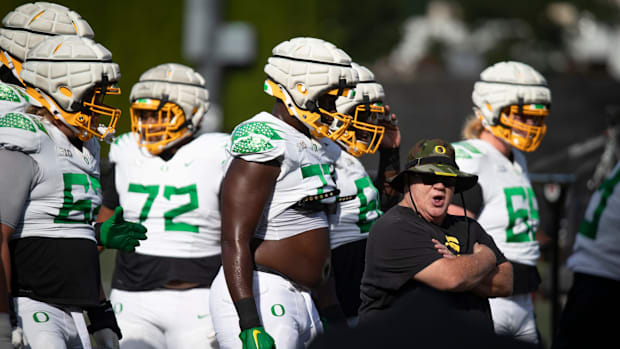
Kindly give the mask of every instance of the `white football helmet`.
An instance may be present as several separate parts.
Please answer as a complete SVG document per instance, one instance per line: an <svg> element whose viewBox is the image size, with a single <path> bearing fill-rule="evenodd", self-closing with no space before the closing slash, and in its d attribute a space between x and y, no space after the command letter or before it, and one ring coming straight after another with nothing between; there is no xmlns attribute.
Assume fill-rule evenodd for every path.
<svg viewBox="0 0 620 349"><path fill-rule="evenodd" d="M150 153L156 155L189 137L197 131L202 120L209 109L209 94L205 86L205 81L204 77L189 67L180 64L169 63L159 65L144 72L132 89L130 94L132 130L138 134L138 145L146 148Z"/></svg>
<svg viewBox="0 0 620 349"><path fill-rule="evenodd" d="M121 113L120 109L102 104L106 94L120 94L120 90L116 85L121 76L119 66L112 61L112 54L106 48L90 39L77 36L52 36L28 51L20 76L26 84L27 93L31 96L54 116L66 125L83 141L87 141L93 136L103 139L113 135L115 126Z"/></svg>
<svg viewBox="0 0 620 349"><path fill-rule="evenodd" d="M545 119L548 115L551 104L551 93L545 78L538 72L530 66L519 62L509 61L494 64L483 71L480 75L481 80L475 83L472 98L476 115L482 120L483 126L497 137L503 139L518 149L524 151L534 151L539 145L546 132Z"/></svg>
<svg viewBox="0 0 620 349"><path fill-rule="evenodd" d="M61 5L45 2L36 2L21 5L6 15L2 21L3 26L0 30L0 60L4 66L11 70L14 76L19 79L22 63L25 59L27 51L51 35L75 35L90 38L94 38L94 32L88 23L77 13Z"/></svg>
<svg viewBox="0 0 620 349"><path fill-rule="evenodd" d="M264 91L282 101L287 108L290 114L295 116L307 126L313 136L318 138L325 137L335 139L343 133L349 125L351 118L334 110L327 110L330 106L322 105L319 101L322 96L331 95L335 97L348 94L358 81L357 73L351 68L351 58L343 51L332 44L320 39L304 37L299 37L282 42L275 47L264 69L268 77L264 85Z"/></svg>
<svg viewBox="0 0 620 349"><path fill-rule="evenodd" d="M376 124L385 113L385 107L383 106L384 94L383 87L375 81L375 76L369 69L365 67L353 62L352 67L358 73L359 81L352 92L345 96L338 97L336 101L336 107L338 112L352 116L351 123L344 133L335 140L340 144L346 151L355 156L359 156L376 152L383 138L385 128Z"/></svg>

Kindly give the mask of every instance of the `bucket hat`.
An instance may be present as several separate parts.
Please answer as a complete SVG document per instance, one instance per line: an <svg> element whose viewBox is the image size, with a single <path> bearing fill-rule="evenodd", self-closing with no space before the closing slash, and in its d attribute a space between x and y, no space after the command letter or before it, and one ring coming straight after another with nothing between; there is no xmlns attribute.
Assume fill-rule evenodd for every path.
<svg viewBox="0 0 620 349"><path fill-rule="evenodd" d="M413 146L409 152L408 159L405 169L388 181L393 188L401 192L404 192L405 178L406 174L409 173L454 178L455 180L455 193L460 193L473 187L477 182L479 176L461 171L460 171L455 159L455 150L449 143L441 139L422 139Z"/></svg>

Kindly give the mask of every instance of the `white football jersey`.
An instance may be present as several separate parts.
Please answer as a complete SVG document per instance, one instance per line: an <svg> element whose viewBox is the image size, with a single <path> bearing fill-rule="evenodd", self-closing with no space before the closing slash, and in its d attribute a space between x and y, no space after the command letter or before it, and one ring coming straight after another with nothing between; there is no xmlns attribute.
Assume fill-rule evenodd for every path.
<svg viewBox="0 0 620 349"><path fill-rule="evenodd" d="M85 142L82 149L77 149L59 129L37 116L22 113L10 112L0 116L0 147L21 151L32 157L38 163L39 175L34 179L29 199L24 205L25 213L15 229L12 238L35 237L68 238L86 238L95 241L92 224L101 205L101 186L99 180L99 143L94 139Z"/></svg>
<svg viewBox="0 0 620 349"><path fill-rule="evenodd" d="M539 210L534 191L529 180L525 158L519 151L513 150L514 159L513 163L490 144L477 138L454 143L456 161L461 171L478 175L478 182L482 189L483 201L482 211L476 219L493 239L508 260L528 265L534 266L540 254L538 242L534 238L539 225Z"/></svg>
<svg viewBox="0 0 620 349"><path fill-rule="evenodd" d="M30 98L23 89L17 86L5 83L0 81L0 114L3 114L11 112L19 112L24 113L26 108L29 104Z"/></svg>
<svg viewBox="0 0 620 349"><path fill-rule="evenodd" d="M319 143L306 136L285 122L266 112L262 112L238 125L232 133L230 149L231 155L248 161L261 162L276 160L280 163L280 171L271 200L268 204L263 220L270 221L301 200L308 197L317 197L322 203L329 204L336 202L336 196L324 195L336 191L336 186L331 174L333 170L333 163L326 154L332 151L340 151L335 143L326 148L322 147ZM263 236L258 236L265 239L280 239L296 233L301 233L309 229L297 229L293 232L278 235L268 229Z"/></svg>
<svg viewBox="0 0 620 349"><path fill-rule="evenodd" d="M612 279L620 281L620 163L618 163L607 178L592 196L588 205L573 248L573 253L567 261L568 267L573 271Z"/></svg>
<svg viewBox="0 0 620 349"><path fill-rule="evenodd" d="M338 202L328 215L331 247L333 249L345 244L367 238L372 223L384 213L380 209L379 193L361 162L355 157L345 151L341 151L335 160L335 174L336 186L340 190ZM334 143L327 139L322 139L320 144Z"/></svg>
<svg viewBox="0 0 620 349"><path fill-rule="evenodd" d="M137 253L156 256L188 258L206 257L220 254L220 219L218 194L223 173L223 164L226 158L225 148L229 140L229 135L221 133L209 133L201 135L179 148L175 155L167 161L151 154L143 148L139 147L134 133L127 133L122 135L110 146L109 161L115 165L115 182L120 204L124 210L124 218L129 221L139 222L147 227L147 240L142 241L136 249Z"/></svg>

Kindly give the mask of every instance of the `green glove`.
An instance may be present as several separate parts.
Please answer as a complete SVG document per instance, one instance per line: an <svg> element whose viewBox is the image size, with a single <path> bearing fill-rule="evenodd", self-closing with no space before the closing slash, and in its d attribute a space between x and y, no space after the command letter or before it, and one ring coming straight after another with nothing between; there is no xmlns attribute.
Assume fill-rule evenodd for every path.
<svg viewBox="0 0 620 349"><path fill-rule="evenodd" d="M265 331L264 327L260 326L244 330L240 333L239 337L242 342L242 349L276 349L275 344L273 338Z"/></svg>
<svg viewBox="0 0 620 349"><path fill-rule="evenodd" d="M105 248L115 249L127 252L131 252L135 251L135 247L139 245L139 240L145 240L147 228L138 223L126 222L123 217L123 209L119 205L115 210L113 215L101 225L100 230L99 237L102 244Z"/></svg>

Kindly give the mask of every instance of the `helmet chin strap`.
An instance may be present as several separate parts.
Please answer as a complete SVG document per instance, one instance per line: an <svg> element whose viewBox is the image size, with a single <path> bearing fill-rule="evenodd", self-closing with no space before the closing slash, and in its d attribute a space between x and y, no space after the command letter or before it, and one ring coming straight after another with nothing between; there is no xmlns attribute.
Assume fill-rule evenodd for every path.
<svg viewBox="0 0 620 349"><path fill-rule="evenodd" d="M79 135L80 134L85 131L82 131L78 129L78 128L68 123L63 117L61 112L57 106L50 97L38 89L36 89L39 94L43 97L48 105L46 106L50 109L49 110L54 116L57 119L70 129L75 135Z"/></svg>
<svg viewBox="0 0 620 349"><path fill-rule="evenodd" d="M293 114L296 117L302 122L301 118L297 112L295 107L296 105L288 92L281 84L277 84L277 85L281 91L285 98L284 102L287 107Z"/></svg>

